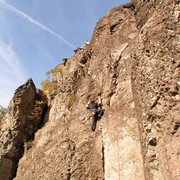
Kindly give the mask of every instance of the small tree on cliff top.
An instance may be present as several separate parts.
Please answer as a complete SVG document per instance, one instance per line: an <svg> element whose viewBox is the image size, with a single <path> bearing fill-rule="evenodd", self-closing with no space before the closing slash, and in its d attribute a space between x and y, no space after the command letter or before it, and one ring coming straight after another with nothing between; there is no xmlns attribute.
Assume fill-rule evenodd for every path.
<svg viewBox="0 0 180 180"><path fill-rule="evenodd" d="M47 72L46 71L46 76L47 76L46 80L45 80L41 82L42 90L46 93L50 93L57 88L57 83L58 82L54 81L54 76L55 76L59 73L62 77L63 75L63 73L61 68L56 67L56 68L53 69ZM62 78L63 80L63 77Z"/></svg>
<svg viewBox="0 0 180 180"><path fill-rule="evenodd" d="M131 3L135 4L136 2L137 4L137 0L131 0Z"/></svg>

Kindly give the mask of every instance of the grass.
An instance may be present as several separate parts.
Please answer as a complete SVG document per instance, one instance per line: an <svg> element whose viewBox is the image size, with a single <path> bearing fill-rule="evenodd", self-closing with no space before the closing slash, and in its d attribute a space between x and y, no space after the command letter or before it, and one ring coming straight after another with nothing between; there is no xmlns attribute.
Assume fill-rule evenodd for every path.
<svg viewBox="0 0 180 180"><path fill-rule="evenodd" d="M68 98L66 104L67 107L70 108L73 106L77 99L77 95L74 93L75 94L71 94Z"/></svg>

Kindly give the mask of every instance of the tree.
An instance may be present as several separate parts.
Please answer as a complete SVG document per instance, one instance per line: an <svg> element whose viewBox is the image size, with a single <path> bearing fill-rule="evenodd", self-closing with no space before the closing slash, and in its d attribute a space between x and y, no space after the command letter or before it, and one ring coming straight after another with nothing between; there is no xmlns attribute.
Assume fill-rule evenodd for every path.
<svg viewBox="0 0 180 180"><path fill-rule="evenodd" d="M136 2L137 4L137 0L131 0L131 3L135 4Z"/></svg>
<svg viewBox="0 0 180 180"><path fill-rule="evenodd" d="M42 90L43 91L47 94L51 93L54 89L55 91L57 87L57 83L58 82L54 81L54 76L58 75L59 73L62 78L62 82L63 80L63 72L61 68L56 67L56 68L53 69L47 72L46 71L46 76L47 76L46 80L45 80L41 82Z"/></svg>

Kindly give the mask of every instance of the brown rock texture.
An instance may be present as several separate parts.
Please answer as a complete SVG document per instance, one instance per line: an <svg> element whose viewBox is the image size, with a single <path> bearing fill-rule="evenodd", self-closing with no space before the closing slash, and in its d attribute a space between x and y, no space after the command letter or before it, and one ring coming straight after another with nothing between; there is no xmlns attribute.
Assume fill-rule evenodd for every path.
<svg viewBox="0 0 180 180"><path fill-rule="evenodd" d="M145 24L140 30L139 34L136 40L137 47L134 53L134 62L132 74L133 93L137 110L137 113L140 124L140 133L142 140L142 145L146 174L146 178L153 179L180 179L180 139L179 137L180 133L179 129L180 123L180 97L179 93L180 85L180 42L179 38L180 30L180 24L179 20L180 16L180 6L178 1L166 0L168 1L155 1L157 5L154 7L155 9Z"/></svg>
<svg viewBox="0 0 180 180"><path fill-rule="evenodd" d="M22 157L24 149L24 142L27 142L33 135L38 128L39 122L41 118L37 118L36 114L36 118L32 119L32 116L35 108L36 102L42 99L42 97L39 90L39 92L38 93L33 82L30 78L26 83L18 88L15 93L14 96L11 101L7 110L7 112L1 121L0 128L0 179L3 180L7 180L11 179L15 176L18 163L19 159Z"/></svg>
<svg viewBox="0 0 180 180"><path fill-rule="evenodd" d="M179 54L180 50L179 31L179 14L180 8L179 1L175 0L168 0L164 1L158 0L138 1L134 6L132 3L114 8L103 17L99 21L96 26L90 43L77 51L74 56L68 59L66 66L59 64L56 68L62 69L58 73L54 74L54 82L56 82L56 88L52 93L48 94L48 110L42 120L46 123L36 134L31 148L27 149L19 162L17 171L16 180L30 180L34 179L43 180L103 180L177 180L180 176L180 155L179 126L180 102L179 87L180 83L179 76ZM91 132L91 114L85 107L89 99L98 96L102 97L103 108L105 111L103 116L97 123L95 132Z"/></svg>

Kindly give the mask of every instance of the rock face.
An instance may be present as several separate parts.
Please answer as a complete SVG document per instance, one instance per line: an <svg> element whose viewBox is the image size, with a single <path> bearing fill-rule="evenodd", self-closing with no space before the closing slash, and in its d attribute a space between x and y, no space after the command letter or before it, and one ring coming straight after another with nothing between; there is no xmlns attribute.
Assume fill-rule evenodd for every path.
<svg viewBox="0 0 180 180"><path fill-rule="evenodd" d="M180 137L179 139L180 132L178 129L180 125L180 121L179 117L180 113L180 97L179 93L180 87L180 61L179 57L180 53L180 43L179 38L180 28L180 24L179 20L180 16L180 8L179 1L172 1L168 0L166 1L162 1L155 6L155 10L141 29L136 41L137 47L134 53L134 62L132 74L133 94L137 110L137 113L140 124L140 133L142 141L142 147L146 173L146 178L150 177L152 179L180 179Z"/></svg>
<svg viewBox="0 0 180 180"><path fill-rule="evenodd" d="M19 87L16 91L12 100L11 101L6 114L1 121L0 128L1 129L0 134L0 145L1 143L0 150L0 179L7 180L11 179L15 176L18 163L19 159L22 157L24 150L24 143L31 139L33 135L38 128L39 120L42 118L38 118L37 115L32 118L32 116L35 111L35 105L37 108L37 101L42 99L41 93L37 91L33 82L30 78L25 84Z"/></svg>
<svg viewBox="0 0 180 180"><path fill-rule="evenodd" d="M57 82L55 91L49 95L49 108L42 120L47 122L36 134L31 148L28 148L19 162L17 171L16 180L46 179L75 180L103 180L101 179L112 180L120 179L127 180L173 180L179 178L180 167L179 154L180 150L179 137L179 116L180 112L179 81L179 63L178 58L180 50L179 35L179 1L175 0L166 0L165 2L160 0L138 1L136 5L128 4L115 8L102 17L95 27L91 42L76 52L74 56L68 59L66 66L62 64L56 66L62 70L54 75L54 81ZM91 113L84 107L90 98L98 97L100 95L102 99L103 107L105 110L103 117L98 121L95 132L91 132Z"/></svg>

